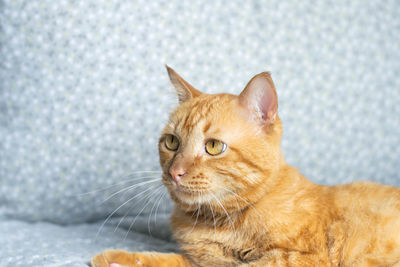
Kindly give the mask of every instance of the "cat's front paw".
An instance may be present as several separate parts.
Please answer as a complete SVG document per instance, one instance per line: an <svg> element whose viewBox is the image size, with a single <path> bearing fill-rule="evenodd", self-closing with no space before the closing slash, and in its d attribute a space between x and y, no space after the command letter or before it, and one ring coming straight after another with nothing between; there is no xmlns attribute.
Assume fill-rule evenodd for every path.
<svg viewBox="0 0 400 267"><path fill-rule="evenodd" d="M92 258L91 263L91 267L152 267L146 258L146 256L140 253L131 253L126 251L120 250L107 250Z"/></svg>

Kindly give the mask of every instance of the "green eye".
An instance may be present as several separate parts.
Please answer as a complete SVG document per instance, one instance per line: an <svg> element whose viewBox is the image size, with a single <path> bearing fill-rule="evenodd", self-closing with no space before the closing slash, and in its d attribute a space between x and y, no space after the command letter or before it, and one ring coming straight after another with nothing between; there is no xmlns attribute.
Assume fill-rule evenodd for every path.
<svg viewBox="0 0 400 267"><path fill-rule="evenodd" d="M179 141L177 137L173 135L169 134L167 134L165 140L165 144L166 148L170 150L175 151L178 149L179 145Z"/></svg>
<svg viewBox="0 0 400 267"><path fill-rule="evenodd" d="M212 140L207 141L206 145L205 146L206 152L211 155L217 155L223 153L226 149L226 144L220 141L212 139Z"/></svg>

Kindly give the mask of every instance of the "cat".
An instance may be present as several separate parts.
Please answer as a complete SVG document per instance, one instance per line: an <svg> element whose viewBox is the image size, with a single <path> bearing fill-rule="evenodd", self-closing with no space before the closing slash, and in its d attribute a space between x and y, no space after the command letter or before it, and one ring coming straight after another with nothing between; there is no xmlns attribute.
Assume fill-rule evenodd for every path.
<svg viewBox="0 0 400 267"><path fill-rule="evenodd" d="M105 251L92 259L92 266L98 267L135 266L151 267L156 266L299 266L400 266L400 188L368 182L331 186L317 185L303 177L297 169L286 164L280 148L282 126L278 113L278 103L276 90L270 74L265 71L252 78L240 95L222 94L213 95L201 93L187 82L172 69L167 66L169 77L177 92L180 104L172 113L159 141L159 156L163 173L162 180L175 204L171 220L174 237L180 245L182 254L147 252L132 253L120 250Z"/></svg>

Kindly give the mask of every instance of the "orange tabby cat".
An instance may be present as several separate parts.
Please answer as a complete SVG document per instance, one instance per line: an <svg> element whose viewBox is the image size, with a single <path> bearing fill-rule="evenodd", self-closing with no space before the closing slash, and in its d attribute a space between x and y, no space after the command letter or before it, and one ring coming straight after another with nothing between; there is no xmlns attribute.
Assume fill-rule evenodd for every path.
<svg viewBox="0 0 400 267"><path fill-rule="evenodd" d="M296 266L400 266L400 188L365 182L330 187L313 184L300 174L298 170L286 164L280 148L282 132L281 122L277 114L277 96L270 73L260 73L253 78L239 96L227 94L210 95L201 93L184 80L173 70L167 67L170 78L178 93L180 104L171 115L159 141L160 162L163 172L163 181L176 205L171 220L174 236L181 246L182 254L144 253L133 253L117 250L105 251L92 259L92 267L121 266Z"/></svg>

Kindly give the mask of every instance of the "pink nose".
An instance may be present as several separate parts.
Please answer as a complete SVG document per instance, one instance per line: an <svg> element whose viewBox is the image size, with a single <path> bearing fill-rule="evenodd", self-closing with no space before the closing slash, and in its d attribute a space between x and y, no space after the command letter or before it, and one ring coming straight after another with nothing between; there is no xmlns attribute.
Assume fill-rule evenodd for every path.
<svg viewBox="0 0 400 267"><path fill-rule="evenodd" d="M176 183L178 183L185 174L186 176L186 173L183 167L177 166L178 167L171 166L169 172L171 176Z"/></svg>

